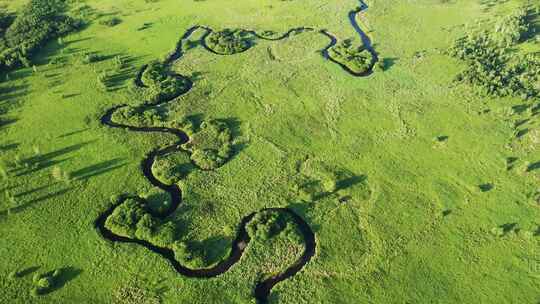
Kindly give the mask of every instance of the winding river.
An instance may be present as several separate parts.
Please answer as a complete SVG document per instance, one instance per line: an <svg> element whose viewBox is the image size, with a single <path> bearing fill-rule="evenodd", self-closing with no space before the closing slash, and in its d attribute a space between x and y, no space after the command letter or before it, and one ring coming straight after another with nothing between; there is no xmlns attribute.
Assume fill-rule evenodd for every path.
<svg viewBox="0 0 540 304"><path fill-rule="evenodd" d="M140 245L165 258L177 272L187 277L204 278L212 278L224 273L240 260L250 240L245 227L258 212L269 211L284 213L288 214L297 225L304 238L304 250L300 258L284 271L279 274L257 283L254 290L256 299L261 303L266 303L272 288L276 284L293 276L301 270L311 259L315 255L316 243L315 235L307 222L293 210L288 208L266 208L243 217L238 226L236 238L233 242L229 256L211 268L191 269L181 264L176 260L172 249L157 246L147 241L118 235L109 230L105 225L107 219L119 205L129 198L143 200L137 197L124 197L100 215L95 222L95 227L102 237L112 242L133 243ZM190 152L182 149L181 145L188 142L190 138L185 132L179 129L163 127L143 127L126 125L112 121L113 114L128 105L119 105L108 110L101 118L101 123L111 128L117 128L133 132L171 134L179 138L176 142L166 147L154 150L148 154L141 164L141 169L144 175L152 185L166 191L171 196L171 203L165 212L146 211L158 219L165 219L175 212L182 201L182 190L177 184L167 185L158 180L153 174L151 168L156 158L180 151ZM213 30L204 26L195 26L188 29L178 42L174 51L169 54L164 63L169 67L183 56L184 42L196 31L201 29L206 31L201 40L203 47L214 54L222 55L211 50L205 43L205 38ZM356 15L368 7L361 1L360 7L350 12L349 17L351 24L359 34L366 48L376 56L368 37L360 28L356 20ZM291 35L306 31L313 31L313 28L302 27L292 29L277 37L267 37L250 30L248 32L258 38L268 40L277 40L286 39ZM189 92L192 85L191 81L186 90L166 100L150 104L145 104L146 108L168 103L180 96ZM137 86L145 87L141 77L147 66L143 66L140 70L135 81ZM337 38L323 30L322 33L331 39L331 44L326 50L337 42ZM176 74L170 74L175 77L182 77Z"/></svg>

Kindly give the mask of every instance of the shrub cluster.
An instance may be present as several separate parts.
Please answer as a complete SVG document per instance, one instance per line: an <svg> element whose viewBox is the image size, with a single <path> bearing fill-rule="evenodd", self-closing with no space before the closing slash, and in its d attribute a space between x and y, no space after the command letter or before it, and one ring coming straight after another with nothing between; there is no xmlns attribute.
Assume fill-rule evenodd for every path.
<svg viewBox="0 0 540 304"><path fill-rule="evenodd" d="M104 59L104 56L100 55L96 53L85 53L82 59L82 63L87 64L98 62Z"/></svg>
<svg viewBox="0 0 540 304"><path fill-rule="evenodd" d="M297 193L297 194L301 200L308 202L314 201L328 194L336 192L339 188L338 185L342 177L340 172L320 161L306 161L302 167L302 173L297 177L297 181L295 182L292 190Z"/></svg>
<svg viewBox="0 0 540 304"><path fill-rule="evenodd" d="M206 37L205 42L206 46L211 50L216 53L225 55L229 55L239 53L247 50L253 45L252 41L253 37L250 33L244 30L240 29L225 29L221 31L213 31Z"/></svg>
<svg viewBox="0 0 540 304"><path fill-rule="evenodd" d="M208 262L203 250L201 248L197 248L194 245L184 241L176 241L172 247L176 260L192 268L202 268L208 266Z"/></svg>
<svg viewBox="0 0 540 304"><path fill-rule="evenodd" d="M0 67L3 69L11 69L21 65L28 66L30 65L29 57L34 53L48 41L55 38L66 34L81 27L81 22L72 18L61 14L65 9L65 5L64 1L58 0L30 0L22 9L11 23L5 29L5 31L0 31L2 35L0 38ZM6 26L9 21L9 18L2 18L1 25Z"/></svg>
<svg viewBox="0 0 540 304"><path fill-rule="evenodd" d="M58 269L53 271L45 273L36 273L33 277L32 281L33 285L32 294L35 295L40 295L45 294L49 292L56 287L59 283L59 279L61 275L61 271Z"/></svg>
<svg viewBox="0 0 540 304"><path fill-rule="evenodd" d="M361 74L365 73L369 71L373 65L375 60L372 53L370 52L362 46L354 46L350 40L345 40L332 47L328 50L328 54L331 58L333 60L341 64L355 74Z"/></svg>
<svg viewBox="0 0 540 304"><path fill-rule="evenodd" d="M208 170L215 169L224 164L228 159L232 153L232 137L231 132L226 123L216 120L207 120L202 123L199 130L192 134L190 141L182 146L191 152L192 152L191 158L193 162L203 170Z"/></svg>
<svg viewBox="0 0 540 304"><path fill-rule="evenodd" d="M155 245L162 247L167 247L172 245L176 237L176 227L171 221L162 223L159 219L154 218L151 214L146 211L142 202L131 198L126 200L116 208L106 221L105 226L114 233L121 236L145 240Z"/></svg>
<svg viewBox="0 0 540 304"><path fill-rule="evenodd" d="M526 10L520 9L497 24L492 32L485 30L478 33L472 33L457 40L449 50L448 54L467 63L468 67L457 76L457 81L471 85L477 89L480 93L499 97L508 96L517 96L525 99L540 96L540 54L515 55L512 47L522 41L529 29Z"/></svg>
<svg viewBox="0 0 540 304"><path fill-rule="evenodd" d="M282 234L293 243L302 243L303 237L290 216L290 215L273 211L265 210L267 211L262 211L256 214L246 226L246 230L251 240L258 241L266 241L280 234Z"/></svg>
<svg viewBox="0 0 540 304"><path fill-rule="evenodd" d="M121 108L114 112L112 118L115 122L124 124L132 126L154 126L163 124L166 120L165 113L156 108L152 108L148 109L145 107L139 107L128 106Z"/></svg>
<svg viewBox="0 0 540 304"><path fill-rule="evenodd" d="M528 19L527 21L529 15L528 10L524 8L521 8L511 14L500 19L495 25L493 37L495 41L502 45L507 46L511 46L521 41L530 30L530 24Z"/></svg>
<svg viewBox="0 0 540 304"><path fill-rule="evenodd" d="M176 183L187 176L194 168L189 156L184 152L178 152L176 153L168 154L164 156L157 157L152 165L152 172L154 176L163 183L167 185L171 185Z"/></svg>
<svg viewBox="0 0 540 304"><path fill-rule="evenodd" d="M151 213L156 214L163 214L167 213L170 209L172 205L172 199L169 193L158 187L152 187L147 191L140 194L140 197L144 199L146 203L146 207Z"/></svg>
<svg viewBox="0 0 540 304"><path fill-rule="evenodd" d="M149 103L156 103L166 101L176 97L184 93L189 90L191 83L189 79L180 75L172 75L168 73L166 65L157 61L152 61L147 67L142 74L141 80L145 86L144 88L136 88L136 93L142 94L142 97Z"/></svg>
<svg viewBox="0 0 540 304"><path fill-rule="evenodd" d="M101 19L99 22L100 25L109 26L109 27L113 27L121 23L122 21L120 18L116 17L111 17L109 18Z"/></svg>

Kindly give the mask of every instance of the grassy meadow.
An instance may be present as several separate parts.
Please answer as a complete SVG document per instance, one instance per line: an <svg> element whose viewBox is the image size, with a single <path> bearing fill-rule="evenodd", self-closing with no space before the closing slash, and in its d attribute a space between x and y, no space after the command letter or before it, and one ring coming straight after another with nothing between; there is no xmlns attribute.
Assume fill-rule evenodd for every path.
<svg viewBox="0 0 540 304"><path fill-rule="evenodd" d="M190 78L194 85L189 92L164 105L153 107L164 114L165 122L188 116L195 121L224 120L231 130L233 153L226 163L213 170L193 170L179 181L184 201L169 218L179 227L178 231L202 259L197 267L211 267L228 256L239 223L246 215L264 208L287 207L301 216L313 230L317 244L315 256L296 275L274 286L268 299L270 303L535 303L540 302L540 99L483 95L454 79L467 64L445 53L455 40L477 27L490 28L490 22L527 3L519 0L498 1L472 0L367 0L368 8L356 17L385 66L367 77L354 77L320 54L331 41L318 31L325 29L336 37L362 43L347 17L360 1L194 0L71 0L67 14L85 20L85 26L61 38L51 40L31 59L32 66L0 72L0 303L254 303L254 284L283 271L297 259L304 247L281 234L262 242L250 242L239 262L225 273L210 279L187 278L177 273L164 258L137 244L114 243L102 238L94 226L98 216L111 206L111 197L122 194L148 196L155 190L141 171L141 162L149 152L177 141L172 135L133 132L103 125L99 120L109 108L123 104L140 104L129 89L141 66L164 58L189 28L200 24L216 30L228 28L283 33L298 27L315 28L277 41L255 39L249 49L229 56L211 53L199 43L204 31L197 30L187 38L183 56L172 64L172 71ZM42 295L34 295L35 275L61 269L54 288ZM319 186L326 171L339 172L340 179L331 192L304 186L307 181ZM538 34L512 49L517 55L540 52ZM8 11L15 12L27 2L22 0L0 0ZM174 155L170 160L186 162L187 155ZM540 19L533 19L533 29L540 29Z"/></svg>

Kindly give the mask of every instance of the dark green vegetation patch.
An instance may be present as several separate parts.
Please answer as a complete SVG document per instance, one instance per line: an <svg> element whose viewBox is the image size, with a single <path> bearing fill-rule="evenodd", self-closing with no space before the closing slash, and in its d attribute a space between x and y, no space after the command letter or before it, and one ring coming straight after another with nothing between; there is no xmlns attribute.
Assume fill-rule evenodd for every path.
<svg viewBox="0 0 540 304"><path fill-rule="evenodd" d="M365 74L369 72L373 66L375 62L375 58L373 54L362 46L355 46L351 40L345 40L332 47L328 50L328 54L332 60L338 63L343 66L347 69L354 74L359 75Z"/></svg>
<svg viewBox="0 0 540 304"><path fill-rule="evenodd" d="M205 43L208 48L215 53L225 55L230 55L243 52L249 49L253 44L253 35L247 31L240 29L225 29L220 31L212 31L207 35L205 39Z"/></svg>
<svg viewBox="0 0 540 304"><path fill-rule="evenodd" d="M538 8L520 8L495 23L494 28L489 30L485 29L477 32L472 32L456 41L449 51L450 55L467 63L467 68L457 76L457 80L471 85L477 89L480 93L502 97L507 96L516 96L526 100L540 95L540 53L521 53L516 50L519 44L529 39L534 31L532 20L538 17Z"/></svg>
<svg viewBox="0 0 540 304"><path fill-rule="evenodd" d="M108 229L118 235L147 241L157 246L164 247L170 247L175 240L177 234L175 225L171 222L164 222L151 215L146 209L145 205L141 201L134 199L127 199L114 210L111 216L108 217L105 224Z"/></svg>
<svg viewBox="0 0 540 304"><path fill-rule="evenodd" d="M150 103L155 103L173 98L189 90L191 83L189 79L180 75L173 75L168 72L166 65L157 61L152 61L146 68L142 74L141 78L144 88L138 92L142 92L143 99Z"/></svg>
<svg viewBox="0 0 540 304"><path fill-rule="evenodd" d="M204 170L216 169L227 161L232 152L232 136L230 130L225 122L217 120L207 120L202 123L198 131L191 135L191 139L188 143L184 144L184 148L192 152L191 158L195 164Z"/></svg>
<svg viewBox="0 0 540 304"><path fill-rule="evenodd" d="M5 69L11 69L21 65L30 66L30 57L41 47L48 41L57 37L64 35L81 27L81 22L72 18L61 14L67 9L63 0L30 0L17 15L14 19L9 15L4 13L0 14L0 68Z"/></svg>
<svg viewBox="0 0 540 304"><path fill-rule="evenodd" d="M195 169L195 167L192 162L188 153L183 151L180 151L175 153L171 153L164 156L158 156L154 161L152 165L152 173L163 183L167 185L171 185L176 183L187 176L189 173Z"/></svg>

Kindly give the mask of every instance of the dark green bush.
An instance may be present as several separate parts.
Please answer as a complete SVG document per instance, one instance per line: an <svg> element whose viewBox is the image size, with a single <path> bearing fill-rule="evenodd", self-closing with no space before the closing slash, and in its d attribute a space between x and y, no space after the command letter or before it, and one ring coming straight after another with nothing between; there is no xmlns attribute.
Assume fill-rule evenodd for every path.
<svg viewBox="0 0 540 304"><path fill-rule="evenodd" d="M468 66L465 70L458 74L457 81L469 84L476 88L480 93L495 96L517 96L525 99L540 95L540 56L537 54L530 54L523 56L513 54L511 49L496 42L489 34L489 32L483 32L478 34L473 34L458 40L449 51L450 55L466 62Z"/></svg>
<svg viewBox="0 0 540 304"><path fill-rule="evenodd" d="M120 18L116 17L108 17L110 18L101 19L99 22L100 25L109 26L109 27L113 27L121 23L122 21Z"/></svg>
<svg viewBox="0 0 540 304"><path fill-rule="evenodd" d="M98 54L94 53L88 53L86 54L85 54L82 60L82 62L86 64L98 62L102 60L103 60L104 57Z"/></svg>
<svg viewBox="0 0 540 304"><path fill-rule="evenodd" d="M202 123L199 130L192 134L190 141L183 146L186 149L192 152L191 158L196 165L205 170L215 169L224 164L230 156L232 152L232 135L227 125L223 122L216 120L209 120Z"/></svg>
<svg viewBox="0 0 540 304"><path fill-rule="evenodd" d="M519 9L495 24L494 29L490 31L486 30L470 34L457 40L448 51L450 55L467 63L467 68L458 75L455 80L468 84L477 89L478 93L495 96L514 96L526 99L540 96L540 54L536 53L521 55L515 53L514 46L525 39L527 33L530 29L530 11L525 9Z"/></svg>
<svg viewBox="0 0 540 304"><path fill-rule="evenodd" d="M137 200L133 199L128 199L119 205L107 219L105 225L106 227L116 234L119 235L134 238L137 227L138 222L147 214L141 202Z"/></svg>
<svg viewBox="0 0 540 304"><path fill-rule="evenodd" d="M495 25L493 37L495 41L504 46L510 46L514 45L522 40L530 28L530 24L527 19L528 15L528 11L524 8L521 8L511 13L511 14L500 19Z"/></svg>
<svg viewBox="0 0 540 304"><path fill-rule="evenodd" d="M158 187L153 187L141 196L141 197L145 199L147 209L151 210L155 215L156 213L161 214L167 212L171 205L171 197L169 193L163 190Z"/></svg>
<svg viewBox="0 0 540 304"><path fill-rule="evenodd" d="M81 27L81 22L61 14L66 9L65 2L60 0L30 0L17 15L13 22L6 29L4 34L1 38L0 49L0 67L7 69L14 68L21 65L30 66L29 58L41 47L48 41L55 38L66 34Z"/></svg>
<svg viewBox="0 0 540 304"><path fill-rule="evenodd" d="M356 74L361 74L365 73L369 71L373 65L375 60L371 52L367 50L362 46L354 46L350 40L345 40L332 47L328 50L328 55L335 61L341 64L346 67L352 72Z"/></svg>
<svg viewBox="0 0 540 304"><path fill-rule="evenodd" d="M138 107L126 106L114 112L112 118L113 121L119 123L132 126L154 126L163 124L165 120L164 113L156 108L152 108L148 109L145 107Z"/></svg>
<svg viewBox="0 0 540 304"><path fill-rule="evenodd" d="M157 157L152 165L152 172L163 184L171 185L176 183L187 176L194 168L189 156L186 152L178 152L163 156Z"/></svg>
<svg viewBox="0 0 540 304"><path fill-rule="evenodd" d="M214 52L220 54L229 55L239 53L245 51L250 48L253 44L252 40L253 38L252 34L244 30L238 29L225 29L221 31L213 31L206 37L205 42L207 47Z"/></svg>
<svg viewBox="0 0 540 304"><path fill-rule="evenodd" d="M167 72L167 67L163 64L157 61L153 61L147 66L142 75L141 80L146 87L143 89L135 89L140 93L142 90L143 98L149 103L155 103L169 100L180 95L189 90L191 84L189 79L180 75L172 75Z"/></svg>
<svg viewBox="0 0 540 304"><path fill-rule="evenodd" d="M176 225L171 222L164 222L154 217L146 210L142 202L134 199L128 199L120 204L106 220L105 226L114 233L121 236L145 240L155 245L163 247L170 247L174 243L177 233Z"/></svg>
<svg viewBox="0 0 540 304"><path fill-rule="evenodd" d="M41 295L49 292L58 285L61 272L59 269L53 271L45 273L36 273L33 277L32 281L34 286L31 292L35 295Z"/></svg>
<svg viewBox="0 0 540 304"><path fill-rule="evenodd" d="M246 230L249 236L253 240L267 240L274 236L278 233L283 230L286 225L285 219L283 215L279 213L271 211L261 211L255 215L251 221L246 225Z"/></svg>

